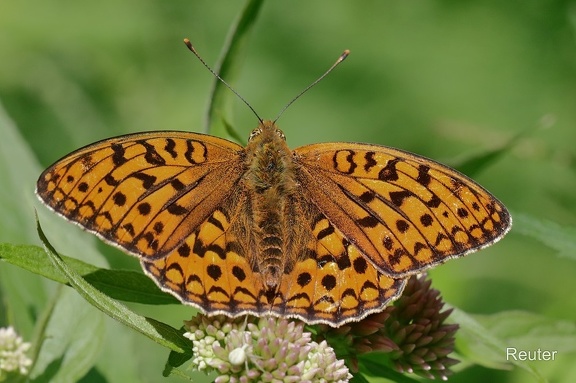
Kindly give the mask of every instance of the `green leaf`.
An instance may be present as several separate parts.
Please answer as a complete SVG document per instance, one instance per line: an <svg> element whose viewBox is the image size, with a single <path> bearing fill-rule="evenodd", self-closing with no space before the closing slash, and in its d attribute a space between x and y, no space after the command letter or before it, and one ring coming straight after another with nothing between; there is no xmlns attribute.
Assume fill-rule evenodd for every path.
<svg viewBox="0 0 576 383"><path fill-rule="evenodd" d="M38 166L33 159L33 154L13 122L6 113L2 105L0 103L0 131L1 135L0 144L0 178L2 182L0 189L0 234L0 241L29 242L35 239L29 234L34 233L33 223L30 218L32 214L33 188L29 181L36 179Z"/></svg>
<svg viewBox="0 0 576 383"><path fill-rule="evenodd" d="M523 130L515 135L500 147L471 156L458 164L455 164L454 167L463 173L473 178L495 162L514 147L520 139L534 131L536 127Z"/></svg>
<svg viewBox="0 0 576 383"><path fill-rule="evenodd" d="M172 296L161 291L149 278L142 274L135 271L102 269L74 258L61 256L64 262L72 269L94 287L112 298L128 302L148 304L179 304L178 300ZM66 277L58 270L40 247L29 245L0 244L0 258L12 264L60 283L67 283Z"/></svg>
<svg viewBox="0 0 576 383"><path fill-rule="evenodd" d="M173 351L171 351L168 358L163 374L166 377L172 375L181 375L177 367L181 366L189 360L191 359L192 354L186 354L180 353ZM184 333L184 328L180 330Z"/></svg>
<svg viewBox="0 0 576 383"><path fill-rule="evenodd" d="M46 334L47 329L57 304L61 296L60 289L57 294L53 294L45 307L43 312L37 320L34 329L34 335L30 341L31 347L30 355L33 362L32 366L30 367L30 371L34 371L36 369L36 365L40 357L43 344L47 337ZM61 290L62 286L59 287Z"/></svg>
<svg viewBox="0 0 576 383"><path fill-rule="evenodd" d="M511 365L515 365L527 371L535 378L537 382L546 382L546 380L538 370L534 366L522 361L506 360L506 349L508 346L506 341L493 332L474 317L454 307L450 320L460 325L456 340L456 350L463 356L480 365L490 368L507 370L510 369Z"/></svg>
<svg viewBox="0 0 576 383"><path fill-rule="evenodd" d="M187 380L192 381L192 378L179 368L178 367L182 366L186 362L191 359L192 355L179 353L172 351L169 356L162 374L164 377L175 376Z"/></svg>
<svg viewBox="0 0 576 383"><path fill-rule="evenodd" d="M391 368L371 359L371 358L376 356L374 352L372 355L368 354L361 359L362 373L366 372L368 375L385 378L397 383L415 383L420 381L415 379L414 379L407 375L396 371Z"/></svg>
<svg viewBox="0 0 576 383"><path fill-rule="evenodd" d="M358 373L353 374L353 378L350 381L350 383L370 383L362 373L358 372Z"/></svg>
<svg viewBox="0 0 576 383"><path fill-rule="evenodd" d="M222 118L222 122L226 131L229 136L237 142L245 145L246 143L245 138L240 136L236 130L234 128L226 119Z"/></svg>
<svg viewBox="0 0 576 383"><path fill-rule="evenodd" d="M77 382L93 367L97 360L102 347L105 333L104 316L92 307L83 303L81 298L70 289L61 289L58 294L54 310L50 313L48 323L42 334L44 338L41 351L31 371L31 377L35 383L46 382Z"/></svg>
<svg viewBox="0 0 576 383"><path fill-rule="evenodd" d="M231 84L239 71L242 56L243 56L247 46L249 35L255 23L264 0L248 0L244 8L237 19L231 27L217 64L215 65L214 70L222 78ZM233 93L219 80L215 78L209 104L207 109L205 131L220 137L225 136L226 130L226 124L221 122L219 116L230 116L229 100L237 96Z"/></svg>
<svg viewBox="0 0 576 383"><path fill-rule="evenodd" d="M126 327L115 321L109 320L106 324L106 331L103 349L95 366L81 382L86 383L99 382L97 383L116 382L138 382L147 381L142 377L152 374L148 381L160 380L152 378L159 378L158 367L157 363L154 368L150 369L151 362L147 364L148 370L144 370L142 365L143 361L147 361L149 357L141 358L148 353L147 350L155 350L153 358L158 358L164 353L164 349L158 347L154 344L133 331L129 331ZM105 380L101 378L105 375Z"/></svg>
<svg viewBox="0 0 576 383"><path fill-rule="evenodd" d="M558 251L558 255L576 260L576 227L570 226L562 226L552 221L536 218L526 214L517 213L513 215L514 219L514 228L515 232L529 236L541 242L554 250Z"/></svg>
<svg viewBox="0 0 576 383"><path fill-rule="evenodd" d="M552 350L564 353L576 351L576 323L571 321L551 319L544 316L533 313L522 311L507 311L489 315L476 315L475 318L480 322L493 334L499 338L505 340L508 347L514 347L520 350Z"/></svg>
<svg viewBox="0 0 576 383"><path fill-rule="evenodd" d="M179 353L187 353L191 352L191 342L182 336L182 332L166 324L153 319L141 316L133 312L126 307L96 289L85 280L72 268L68 266L52 247L45 236L38 221L37 228L39 236L45 246L45 250L57 270L62 273L71 285L84 299L107 315L133 329L141 333L161 345Z"/></svg>

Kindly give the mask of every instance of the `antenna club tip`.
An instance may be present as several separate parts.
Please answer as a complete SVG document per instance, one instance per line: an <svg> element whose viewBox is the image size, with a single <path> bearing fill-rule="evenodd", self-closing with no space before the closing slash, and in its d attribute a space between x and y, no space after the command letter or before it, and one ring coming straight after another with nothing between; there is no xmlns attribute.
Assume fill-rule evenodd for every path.
<svg viewBox="0 0 576 383"><path fill-rule="evenodd" d="M349 55L350 54L350 50L346 49L342 54L340 58L340 60L342 60L346 59Z"/></svg>
<svg viewBox="0 0 576 383"><path fill-rule="evenodd" d="M193 48L191 41L188 38L184 38L183 40L185 44L188 48L190 50L193 52L195 52L194 46Z"/></svg>

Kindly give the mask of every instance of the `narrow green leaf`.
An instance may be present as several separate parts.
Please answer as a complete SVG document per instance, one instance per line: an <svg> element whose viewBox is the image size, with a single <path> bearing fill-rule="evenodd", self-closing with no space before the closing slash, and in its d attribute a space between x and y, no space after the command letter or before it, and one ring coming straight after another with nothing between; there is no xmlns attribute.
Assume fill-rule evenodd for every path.
<svg viewBox="0 0 576 383"><path fill-rule="evenodd" d="M174 370L181 366L189 360L191 359L192 354L186 354L180 353L173 351L171 351L168 358L163 374L164 376L168 376L174 374ZM184 333L184 328L180 330Z"/></svg>
<svg viewBox="0 0 576 383"><path fill-rule="evenodd" d="M1 136L0 143L0 178L2 182L0 189L0 234L0 241L29 242L33 241L34 226L29 218L31 211L30 207L33 200L33 190L29 182L37 177L38 167L33 154L15 123L9 117L1 103L0 104L0 132Z"/></svg>
<svg viewBox="0 0 576 383"><path fill-rule="evenodd" d="M67 279L55 268L43 249L37 246L29 245L15 245L7 243L0 243L0 259L31 272L61 283L67 283ZM81 275L86 275L99 269L98 268L76 259L62 256L66 263Z"/></svg>
<svg viewBox="0 0 576 383"><path fill-rule="evenodd" d="M219 74L221 78L225 79L228 83L232 83L239 70L243 55L246 49L250 32L255 23L264 0L247 0L246 4L236 20L230 29L219 59L214 68L215 72ZM225 124L221 122L218 116L230 116L229 101L232 97L236 97L221 81L215 78L207 111L205 130L207 132L221 137L225 136L226 130Z"/></svg>
<svg viewBox="0 0 576 383"><path fill-rule="evenodd" d="M502 146L470 157L458 164L453 165L457 169L470 177L474 177L491 165L514 147L520 139L534 131L536 127L523 130L511 138Z"/></svg>
<svg viewBox="0 0 576 383"><path fill-rule="evenodd" d="M164 323L136 314L123 305L97 290L92 286L63 261L48 241L43 232L37 220L37 230L40 238L44 245L46 253L58 271L59 271L67 278L70 285L86 300L95 307L114 319L139 332L163 346L180 353L191 352L191 342L182 336L180 331Z"/></svg>
<svg viewBox="0 0 576 383"><path fill-rule="evenodd" d="M519 350L553 350L561 353L576 352L576 324L572 321L560 320L548 318L544 316L524 311L515 310L502 312L490 315L475 315L475 318L481 323L493 334L499 338L505 340L506 346L516 348Z"/></svg>
<svg viewBox="0 0 576 383"><path fill-rule="evenodd" d="M43 343L30 375L34 382L77 382L91 370L97 361L104 342L105 328L104 315L88 305L82 303L82 298L70 289L59 289L53 311L50 314L44 333Z"/></svg>
<svg viewBox="0 0 576 383"><path fill-rule="evenodd" d="M546 379L542 375L535 367L527 363L520 361L506 360L506 351L507 345L505 341L494 334L473 317L454 307L454 310L450 316L451 320L460 325L456 341L456 348L461 355L480 365L490 368L507 370L511 368L511 365L515 365L527 371L535 378L537 382L545 383Z"/></svg>
<svg viewBox="0 0 576 383"><path fill-rule="evenodd" d="M226 131L229 136L237 142L244 145L246 144L245 138L240 136L236 130L234 128L226 119L222 118L222 122Z"/></svg>
<svg viewBox="0 0 576 383"><path fill-rule="evenodd" d="M400 373L387 366L385 366L373 360L371 360L371 356L376 356L374 355L367 354L367 357L362 358L361 363L362 368L362 372L366 372L368 375L380 377L385 378L397 383L416 383L420 381L415 379L405 374Z"/></svg>
<svg viewBox="0 0 576 383"><path fill-rule="evenodd" d="M179 378L185 380L192 382L194 381L191 377L181 370L177 368L173 368L168 366L168 363L166 367L166 368L163 372L163 376L165 377L174 376Z"/></svg>
<svg viewBox="0 0 576 383"><path fill-rule="evenodd" d="M188 353L178 353L174 351L171 351L162 374L164 377L175 376L187 380L192 381L191 377L179 368L181 366L185 363L192 358L192 354Z"/></svg>
<svg viewBox="0 0 576 383"><path fill-rule="evenodd" d="M526 214L514 214L514 230L519 233L529 236L541 242L554 250L558 251L558 255L576 260L576 227L570 226L562 226L552 221L536 218Z"/></svg>
<svg viewBox="0 0 576 383"><path fill-rule="evenodd" d="M179 304L178 300L172 296L161 291L149 278L142 274L135 271L102 269L74 258L61 256L64 262L72 269L94 287L112 298L128 302L159 305L164 304ZM24 269L61 283L68 283L64 275L58 270L40 247L28 245L0 244L0 259Z"/></svg>
<svg viewBox="0 0 576 383"><path fill-rule="evenodd" d="M350 383L370 383L362 373L358 372L358 373L353 374L353 378L350 381Z"/></svg>
<svg viewBox="0 0 576 383"><path fill-rule="evenodd" d="M30 341L32 348L30 352L31 358L33 362L32 366L30 366L30 371L33 371L38 360L44 341L47 338L46 333L50 318L51 318L59 298L61 294L61 290L64 286L60 286L56 294L53 294L45 308L35 324L33 337Z"/></svg>

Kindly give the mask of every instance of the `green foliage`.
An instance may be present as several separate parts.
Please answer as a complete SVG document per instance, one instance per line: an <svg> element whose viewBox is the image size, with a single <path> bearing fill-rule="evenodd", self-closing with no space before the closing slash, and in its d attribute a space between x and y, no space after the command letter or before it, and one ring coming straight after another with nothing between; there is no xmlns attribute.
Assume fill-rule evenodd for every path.
<svg viewBox="0 0 576 383"><path fill-rule="evenodd" d="M230 29L229 34L223 47L220 58L213 71L217 73L230 84L238 75L240 71L240 67L247 50L251 31L256 22L263 0L249 0ZM226 121L226 116L231 115L231 98L237 97L224 83L217 78L213 78L213 87L207 112L207 117L205 131L220 137L223 137L231 132L230 126ZM239 139L234 133L231 137Z"/></svg>
<svg viewBox="0 0 576 383"><path fill-rule="evenodd" d="M151 279L139 272L124 270L112 270L102 269L74 258L62 256L66 264L91 285L112 298L128 302L151 304L171 304L180 303L175 298L160 291ZM68 283L68 279L55 267L53 262L46 257L46 252L39 247L22 245L16 246L9 244L0 244L0 258L11 264L60 283Z"/></svg>
<svg viewBox="0 0 576 383"><path fill-rule="evenodd" d="M573 143L576 139L576 98L573 9L566 2L404 2L336 3L326 0L306 3L249 1L243 3L185 2L16 2L3 2L0 26L0 130L0 326L13 325L33 345L36 362L31 373L32 382L158 382L170 349L183 350L178 325L193 314L188 308L167 304L174 301L139 272L137 262L106 246L41 207L33 197L34 184L42 169L64 154L96 140L127 133L160 129L200 131L207 103L212 134L223 135L232 127L244 138L257 123L250 111L193 59L181 42L188 36L209 64L221 59L214 67L262 116L275 116L282 106L322 72L346 47L352 51L350 58L284 114L280 122L291 146L323 141L364 141L394 146L454 164L488 188L513 211L514 229L500 244L460 261L450 262L430 273L447 301L475 315L457 309L452 319L462 327L457 343L462 369L449 379L454 383L542 381L573 382L576 376L573 360L575 300L569 299L575 271L576 184ZM504 351L507 346L557 349L560 357L555 362L505 362ZM34 220L35 207L51 242L68 258L41 251ZM387 376L376 360L359 382L412 381L412 376ZM87 299L125 324L118 325L61 282L80 289ZM174 352L165 368L166 374L187 359ZM547 129L531 129L545 119ZM172 375L164 381L182 381ZM209 381L200 374L194 381ZM125 307L109 297L127 302ZM152 337L166 346L148 341Z"/></svg>
<svg viewBox="0 0 576 383"><path fill-rule="evenodd" d="M535 239L558 252L558 256L566 257L572 260L576 260L576 226L571 226L561 225L553 221L535 218L526 214L515 214L516 230L520 233Z"/></svg>
<svg viewBox="0 0 576 383"><path fill-rule="evenodd" d="M38 233L45 247L45 251L55 268L82 297L92 305L110 317L123 324L141 333L157 343L178 353L191 355L191 344L187 339L182 336L182 332L154 319L141 316L130 310L125 306L112 299L100 291L96 289L63 260L56 252L47 240L39 225L38 226ZM75 316L71 311L67 314L71 319Z"/></svg>

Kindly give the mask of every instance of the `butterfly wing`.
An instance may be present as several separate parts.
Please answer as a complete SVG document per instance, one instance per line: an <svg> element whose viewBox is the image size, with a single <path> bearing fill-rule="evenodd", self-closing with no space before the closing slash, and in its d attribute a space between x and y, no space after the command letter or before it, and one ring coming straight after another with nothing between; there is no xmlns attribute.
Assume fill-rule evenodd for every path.
<svg viewBox="0 0 576 383"><path fill-rule="evenodd" d="M344 236L381 271L393 277L404 277L487 246L502 238L511 227L511 218L505 207L493 196L479 185L464 175L432 160L399 150L377 145L350 143L327 143L303 146L294 151L295 161L300 165L297 177L306 195Z"/></svg>
<svg viewBox="0 0 576 383"><path fill-rule="evenodd" d="M272 309L277 314L283 316L295 316L309 323L325 323L335 327L351 321L358 321L372 313L380 311L402 294L405 284L405 279L394 279L382 273L372 264L368 262L357 246L350 242L336 226L308 200L303 207L306 211L306 219L298 223L311 230L310 240L294 266L283 275Z"/></svg>
<svg viewBox="0 0 576 383"><path fill-rule="evenodd" d="M132 254L146 258L160 258L169 253L188 237L228 194L243 173L241 157L242 147L229 141L207 135L179 132L151 132L130 135L104 140L78 150L58 161L43 172L37 183L36 193L45 204L65 218L76 223L110 243Z"/></svg>
<svg viewBox="0 0 576 383"><path fill-rule="evenodd" d="M239 231L232 229L242 220L246 202L242 189L238 188L231 196L227 198L199 225L192 232L181 245L165 257L154 260L142 259L141 262L144 270L158 285L161 289L174 295L183 302L197 307L210 314L223 314L234 316L250 313L260 315L266 303L262 294L264 288L261 277L253 268L244 247L249 238L239 235Z"/></svg>
<svg viewBox="0 0 576 383"><path fill-rule="evenodd" d="M335 326L353 320L358 320L374 312L381 310L401 293L405 283L404 279L393 279L379 272L328 220L315 206L304 200L297 200L294 210L299 212L300 233L308 240L303 243L304 247L293 250L297 253L295 262L286 267L276 290L268 291L257 261L253 262L250 245L252 233L246 232L247 196L240 187L228 198L175 250L164 258L151 261L146 259L142 260L143 269L156 281L160 288L174 295L182 301L202 309L209 314L223 314L234 316L248 314L261 315L267 313L278 316L295 317L310 323L325 323Z"/></svg>

